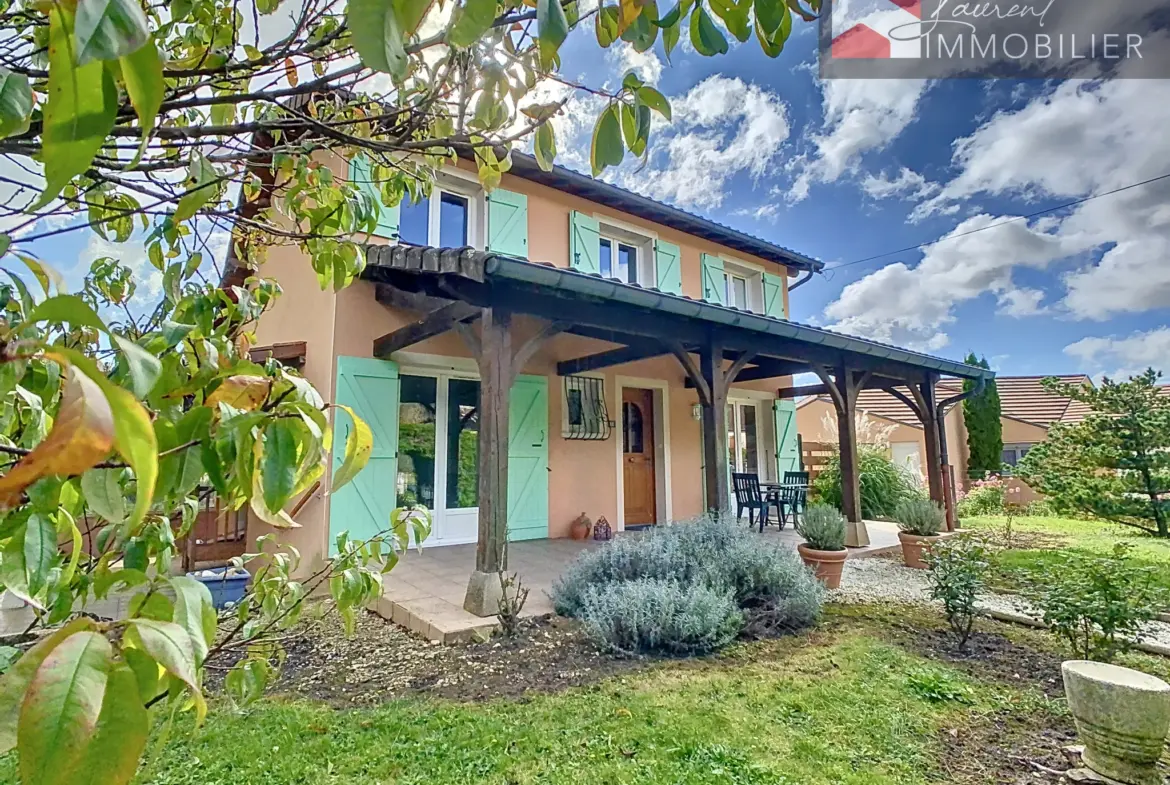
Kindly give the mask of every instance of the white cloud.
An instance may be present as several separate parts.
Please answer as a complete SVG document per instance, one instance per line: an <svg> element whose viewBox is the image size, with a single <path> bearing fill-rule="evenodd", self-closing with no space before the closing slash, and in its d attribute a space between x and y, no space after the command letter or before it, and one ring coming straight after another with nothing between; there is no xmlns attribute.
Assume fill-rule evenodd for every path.
<svg viewBox="0 0 1170 785"><path fill-rule="evenodd" d="M883 199L893 197L901 197L915 199L925 198L938 190L939 186L926 180L922 175L906 167L902 167L897 176L892 178L884 174L873 175L869 173L862 181L861 186L867 195L875 199Z"/></svg>
<svg viewBox="0 0 1170 785"><path fill-rule="evenodd" d="M1022 289L1013 283L1012 270L1019 266L1041 269L1068 255L1068 246L1062 238L1036 229L1021 221L1003 223L1007 218L983 214L962 221L945 239L925 248L924 258L915 268L898 261L846 286L835 302L826 307L824 315L835 322L830 328L893 343L928 350L940 349L950 341L943 328L954 321L953 307L991 292L997 296L1002 312L1017 316L1038 313L1043 294L1031 289ZM994 224L1003 224L993 229L959 236Z"/></svg>
<svg viewBox="0 0 1170 785"><path fill-rule="evenodd" d="M855 168L865 153L882 149L902 132L915 118L920 101L930 84L926 81L906 79L890 80L825 80L822 99L826 132L813 138L815 149L811 155L795 161L796 178L787 195L793 201L799 201L807 197L812 184L833 182Z"/></svg>
<svg viewBox="0 0 1170 785"><path fill-rule="evenodd" d="M767 202L755 207L751 207L739 208L733 211L732 215L743 217L748 217L758 220L774 220L779 213L781 205L777 202Z"/></svg>
<svg viewBox="0 0 1170 785"><path fill-rule="evenodd" d="M1103 372L1111 377L1123 379L1152 367L1163 372L1170 371L1170 367L1167 363L1170 356L1170 327L1163 326L1144 332L1137 332L1125 337L1087 337L1065 347L1064 353L1081 361L1083 371L1091 373Z"/></svg>
<svg viewBox="0 0 1170 785"><path fill-rule="evenodd" d="M115 259L118 263L127 267L133 272L133 280L136 285L136 291L132 300L139 303L152 303L158 299L162 292L163 275L151 265L144 245L141 241L133 239L123 243L115 243L104 239L95 233L90 235L88 243L78 256L78 270L82 276L87 274L91 265L96 259L107 257Z"/></svg>
<svg viewBox="0 0 1170 785"><path fill-rule="evenodd" d="M632 70L645 82L652 85L658 85L665 65L653 49L640 53L631 45L623 43L616 44L607 51L606 58L615 68L622 75Z"/></svg>
<svg viewBox="0 0 1170 785"><path fill-rule="evenodd" d="M684 208L716 208L722 205L731 179L743 173L760 179L776 166L790 131L787 108L777 94L741 79L714 75L697 84L682 96L672 98L673 123L655 128L648 164L642 168L622 170L616 179L623 186Z"/></svg>

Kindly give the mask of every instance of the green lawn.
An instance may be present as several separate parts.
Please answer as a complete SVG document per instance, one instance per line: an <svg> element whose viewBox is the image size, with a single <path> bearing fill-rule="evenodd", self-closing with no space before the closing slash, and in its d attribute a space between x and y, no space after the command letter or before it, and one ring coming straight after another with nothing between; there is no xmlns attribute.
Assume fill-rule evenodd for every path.
<svg viewBox="0 0 1170 785"><path fill-rule="evenodd" d="M1018 589L1029 571L1053 568L1060 562L1062 552L1090 555L1111 553L1116 543L1123 542L1131 546L1131 557L1144 565L1157 569L1156 580L1170 591L1170 540L1159 540L1130 528L1102 522L1048 517L1018 517L1013 520L1013 530L1021 547L995 552L991 558L997 569L997 588L1012 590ZM1006 519L1002 517L965 518L962 523L964 528L1002 534ZM1037 535L1042 539L1034 542Z"/></svg>
<svg viewBox="0 0 1170 785"><path fill-rule="evenodd" d="M1052 704L1024 684L982 683L944 664L931 663L881 635L872 624L842 617L811 637L745 645L716 660L671 662L558 694L472 704L423 699L401 700L373 709L338 710L302 701L267 698L243 716L219 707L199 732L176 726L167 742L156 748L137 782L202 785L295 785L301 783L467 784L472 783L658 783L806 785L909 785L932 782L982 782L956 778L944 765L943 745L959 731L992 715L1024 718L1051 717ZM11 758L0 760L0 782L14 781Z"/></svg>

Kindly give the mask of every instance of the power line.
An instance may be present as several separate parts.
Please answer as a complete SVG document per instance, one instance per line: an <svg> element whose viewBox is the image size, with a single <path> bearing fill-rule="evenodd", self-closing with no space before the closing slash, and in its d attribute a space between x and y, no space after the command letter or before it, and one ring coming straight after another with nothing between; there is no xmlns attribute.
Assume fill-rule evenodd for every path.
<svg viewBox="0 0 1170 785"><path fill-rule="evenodd" d="M1170 177L1170 172L1144 181L1089 196L1025 215L1012 217L989 225L957 234L941 236L932 240L885 253L875 255L828 268L826 272L872 261L890 256L915 250L942 242L959 238L1022 220L1026 220L1071 207L1096 199L1153 183Z"/></svg>

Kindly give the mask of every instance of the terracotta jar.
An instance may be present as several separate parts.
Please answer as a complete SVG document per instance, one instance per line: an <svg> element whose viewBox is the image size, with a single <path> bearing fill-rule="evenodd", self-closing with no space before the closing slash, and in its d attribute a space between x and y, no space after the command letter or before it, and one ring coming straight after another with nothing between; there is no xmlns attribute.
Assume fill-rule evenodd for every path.
<svg viewBox="0 0 1170 785"><path fill-rule="evenodd" d="M572 521L570 528L570 535L573 540L583 540L589 537L590 532L592 528L592 522L583 511L577 518Z"/></svg>
<svg viewBox="0 0 1170 785"><path fill-rule="evenodd" d="M924 536L912 534L905 532L899 532L899 539L901 543L905 566L917 569L926 569L930 566L923 560L923 555L929 552L931 545L941 539L938 535L932 536Z"/></svg>
<svg viewBox="0 0 1170 785"><path fill-rule="evenodd" d="M816 577L829 589L835 589L839 587L844 563L848 555L848 550L832 551L816 550L801 542L798 546L798 552L806 565L813 569Z"/></svg>

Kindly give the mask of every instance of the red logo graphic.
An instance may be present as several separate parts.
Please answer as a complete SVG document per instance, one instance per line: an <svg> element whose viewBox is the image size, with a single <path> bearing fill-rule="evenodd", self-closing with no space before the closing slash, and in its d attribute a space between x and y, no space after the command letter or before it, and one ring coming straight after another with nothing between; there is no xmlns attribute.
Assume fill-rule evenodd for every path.
<svg viewBox="0 0 1170 785"><path fill-rule="evenodd" d="M880 0L878 7L861 22L854 24L832 39L830 57L842 59L869 59L914 58L921 57L921 41L911 35L915 25L921 21L921 0Z"/></svg>

